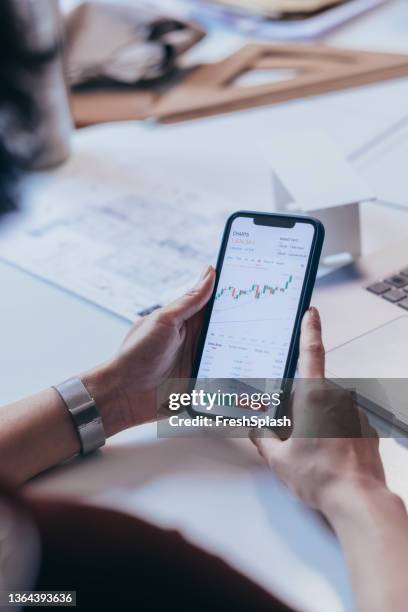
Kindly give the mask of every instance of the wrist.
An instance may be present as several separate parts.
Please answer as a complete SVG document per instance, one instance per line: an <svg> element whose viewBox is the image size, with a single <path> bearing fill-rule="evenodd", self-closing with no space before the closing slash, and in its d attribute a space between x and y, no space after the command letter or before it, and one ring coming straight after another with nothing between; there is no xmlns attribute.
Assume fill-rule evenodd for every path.
<svg viewBox="0 0 408 612"><path fill-rule="evenodd" d="M98 410L101 416L105 432L107 438L127 428L128 424L126 400L122 392L122 388L119 375L112 360L100 366L81 375L80 377L83 383L94 400Z"/></svg>
<svg viewBox="0 0 408 612"><path fill-rule="evenodd" d="M362 475L343 477L332 483L323 490L319 500L318 506L320 510L334 527L345 518L359 517L361 519L372 517L375 511L385 509L389 512L395 510L398 512L402 511L406 514L405 506L400 498L389 490L385 483L374 476Z"/></svg>

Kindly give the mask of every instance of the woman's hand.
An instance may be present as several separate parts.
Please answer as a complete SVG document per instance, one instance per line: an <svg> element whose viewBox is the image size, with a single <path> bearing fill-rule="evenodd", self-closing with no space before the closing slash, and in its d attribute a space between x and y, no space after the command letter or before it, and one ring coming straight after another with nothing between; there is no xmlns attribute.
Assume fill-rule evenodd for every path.
<svg viewBox="0 0 408 612"><path fill-rule="evenodd" d="M118 354L110 361L80 376L82 381L94 398L103 422L106 436L110 436L132 426L155 420L158 415L158 392L162 384L171 378L190 378L197 340L203 323L204 307L210 298L214 287L215 271L209 266L195 287L173 303L137 321L128 334ZM18 485L37 474L72 457L80 451L80 440L70 414L56 390L51 388L2 408L0 412L0 471L5 478Z"/></svg>
<svg viewBox="0 0 408 612"><path fill-rule="evenodd" d="M320 318L316 309L310 309L303 320L300 353L300 394L296 388L293 405L293 433L286 442L273 437L251 437L260 453L280 479L307 504L320 510L327 518L336 533L343 551L354 591L355 609L359 612L381 612L385 610L406 611L406 569L408 562L408 518L403 502L387 488L379 451L378 436L369 426L366 416L355 407L350 394L332 387L324 380L324 352L321 336Z"/></svg>
<svg viewBox="0 0 408 612"><path fill-rule="evenodd" d="M330 385L324 381L325 365L325 354L321 336L320 313L313 307L305 315L302 326L299 365L301 379L295 392L292 408L293 428L291 437L284 442L271 434L260 437L253 433L251 437L259 452L279 478L307 504L324 511L332 496L361 486L385 487L385 479L379 451L378 435L369 425L366 415L354 405L351 394Z"/></svg>
<svg viewBox="0 0 408 612"><path fill-rule="evenodd" d="M101 413L107 435L112 435L125 428L157 419L158 403L157 390L169 378L179 379L190 378L195 351L203 321L204 308L211 296L214 287L215 271L210 265L204 272L196 285L187 293L166 307L157 310L135 323L125 339L117 356L106 364L82 376L82 380L95 400Z"/></svg>

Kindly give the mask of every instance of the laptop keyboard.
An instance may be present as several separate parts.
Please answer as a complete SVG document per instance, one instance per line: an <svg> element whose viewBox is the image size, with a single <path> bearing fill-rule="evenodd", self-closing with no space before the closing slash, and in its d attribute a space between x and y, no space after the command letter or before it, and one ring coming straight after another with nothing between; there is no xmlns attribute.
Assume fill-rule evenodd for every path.
<svg viewBox="0 0 408 612"><path fill-rule="evenodd" d="M398 273L383 279L367 287L367 290L376 295L390 302L395 304L408 311L408 266Z"/></svg>

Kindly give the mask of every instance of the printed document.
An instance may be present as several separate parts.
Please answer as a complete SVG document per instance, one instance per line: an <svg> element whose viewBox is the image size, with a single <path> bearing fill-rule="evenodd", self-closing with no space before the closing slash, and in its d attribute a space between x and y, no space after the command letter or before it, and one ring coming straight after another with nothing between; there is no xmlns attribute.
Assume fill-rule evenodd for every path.
<svg viewBox="0 0 408 612"><path fill-rule="evenodd" d="M214 263L227 216L239 206L219 195L189 185L188 177L176 178L161 168L153 169L147 156L133 154L123 143L123 128L121 145L115 147L111 140L115 130L106 130L93 138L83 138L70 161L63 167L50 174L30 177L26 184L23 210L11 217L1 235L0 256L12 263L99 305L129 320L175 298L194 284L205 265ZM131 129L133 136L139 132Z"/></svg>

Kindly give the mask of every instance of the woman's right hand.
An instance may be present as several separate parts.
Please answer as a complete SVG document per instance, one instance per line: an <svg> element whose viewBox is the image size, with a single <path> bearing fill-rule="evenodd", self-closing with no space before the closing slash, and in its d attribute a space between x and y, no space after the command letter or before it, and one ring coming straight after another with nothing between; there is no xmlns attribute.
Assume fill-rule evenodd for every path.
<svg viewBox="0 0 408 612"><path fill-rule="evenodd" d="M379 452L379 442L377 434L370 426L365 413L356 407L351 394L324 381L325 369L325 353L322 341L320 317L317 309L311 308L305 315L302 325L299 364L300 381L295 392L292 407L293 430L289 439L283 441L264 429L262 438L252 433L251 438L261 455L279 478L307 504L324 511L332 493L364 487L385 487L385 476Z"/></svg>

